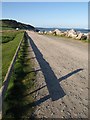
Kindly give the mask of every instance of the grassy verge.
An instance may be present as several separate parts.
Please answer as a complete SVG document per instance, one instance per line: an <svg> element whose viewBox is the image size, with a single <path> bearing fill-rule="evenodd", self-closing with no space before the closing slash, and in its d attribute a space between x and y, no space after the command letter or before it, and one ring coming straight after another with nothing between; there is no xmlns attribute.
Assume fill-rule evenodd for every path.
<svg viewBox="0 0 90 120"><path fill-rule="evenodd" d="M2 44L2 79L3 81L5 76L7 72L7 71L12 59L19 44L19 43L23 37L24 33L25 32L20 32L20 33L16 35L16 36L13 40L6 43ZM9 33L7 34L12 34L10 33Z"/></svg>
<svg viewBox="0 0 90 120"><path fill-rule="evenodd" d="M2 27L2 30L16 30L14 28L8 27Z"/></svg>
<svg viewBox="0 0 90 120"><path fill-rule="evenodd" d="M35 73L32 68L32 64L31 64L30 60L29 56L30 57L28 50L28 46L27 41L24 41L23 43L20 51L16 62L14 68L14 70L11 77L7 92L5 98L3 105L3 119L6 120L9 118L9 119L18 120L23 120L21 119L25 120L29 118L31 118L32 113L34 109L34 108L31 107L31 105L34 100L34 99L33 95L30 95L30 92L33 88L34 87Z"/></svg>
<svg viewBox="0 0 90 120"><path fill-rule="evenodd" d="M2 45L0 43L0 88L2 85Z"/></svg>
<svg viewBox="0 0 90 120"><path fill-rule="evenodd" d="M20 33L22 31L10 30L3 30L2 33L2 43L6 43L10 41L15 40L13 39L17 36L16 35Z"/></svg>
<svg viewBox="0 0 90 120"><path fill-rule="evenodd" d="M79 40L80 39L75 39L71 37L69 37L62 35L56 35L48 34L44 34L44 35L57 37L60 38L66 38L74 40L77 40L84 42L90 43L90 40L85 39L81 39Z"/></svg>

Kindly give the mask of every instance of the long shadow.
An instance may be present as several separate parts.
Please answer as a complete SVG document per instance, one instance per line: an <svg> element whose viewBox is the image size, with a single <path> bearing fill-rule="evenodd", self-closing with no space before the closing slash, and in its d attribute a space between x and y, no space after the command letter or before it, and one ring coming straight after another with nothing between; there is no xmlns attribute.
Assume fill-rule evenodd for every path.
<svg viewBox="0 0 90 120"><path fill-rule="evenodd" d="M35 44L32 39L28 36L30 41L30 43L35 54L37 60L39 64L45 78L45 80L49 93L49 95L52 100L53 101L57 100L65 96L66 95L59 83L59 82L52 69L48 63L43 57L43 56ZM48 98L47 96L46 98Z"/></svg>
<svg viewBox="0 0 90 120"><path fill-rule="evenodd" d="M42 103L46 101L51 98L50 95L48 95L44 96L43 98L41 98L38 100L34 102L28 104L24 106L25 111L26 110L30 108L30 107L34 107L41 104Z"/></svg>
<svg viewBox="0 0 90 120"><path fill-rule="evenodd" d="M71 72L66 75L61 77L61 78L58 79L60 83L63 79L64 80L77 73L83 70L82 68L75 70ZM46 87L46 85L45 85L41 87L25 95L24 97L32 94Z"/></svg>
<svg viewBox="0 0 90 120"><path fill-rule="evenodd" d="M57 79L54 73L49 65L43 57L43 56L40 52L36 45L34 44L33 40L29 37L30 42L36 56L36 60L37 59L43 73L45 78L46 84L47 85L45 85L26 95L24 97L28 95L32 94L42 89L47 86L49 93L49 94L32 103L27 104L25 107L26 110L30 108L31 107L33 107L39 105L44 102L51 98L53 101L57 100L66 95L60 85L59 82L61 82L61 81L66 79L67 78L68 78L73 75L83 70L84 69L78 69L71 72L66 75L61 77L62 78Z"/></svg>
<svg viewBox="0 0 90 120"><path fill-rule="evenodd" d="M32 70L28 72L25 73L28 74L34 72L35 74L39 71L41 71L41 69L36 69L38 70Z"/></svg>
<svg viewBox="0 0 90 120"><path fill-rule="evenodd" d="M33 57L29 58L26 58L27 62L29 60L35 59L37 57Z"/></svg>
<svg viewBox="0 0 90 120"><path fill-rule="evenodd" d="M71 72L66 75L61 77L60 79L59 77L59 82L61 82L61 81L66 79L75 74L83 70L82 68L75 70Z"/></svg>

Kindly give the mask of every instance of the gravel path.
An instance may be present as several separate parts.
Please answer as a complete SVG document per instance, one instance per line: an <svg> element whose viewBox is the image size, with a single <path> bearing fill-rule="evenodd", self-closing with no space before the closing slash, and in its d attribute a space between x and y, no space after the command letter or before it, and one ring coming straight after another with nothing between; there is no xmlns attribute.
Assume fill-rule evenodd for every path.
<svg viewBox="0 0 90 120"><path fill-rule="evenodd" d="M56 37L52 36L38 35L39 34L33 32L27 31L27 32L30 37L29 42L30 40L31 48L32 61L34 61L35 67L37 74L37 79L35 84L36 86L36 91L34 92L36 101L35 102L36 109L34 115L38 118L88 118L88 47L87 43L83 43L83 42L70 39Z"/></svg>

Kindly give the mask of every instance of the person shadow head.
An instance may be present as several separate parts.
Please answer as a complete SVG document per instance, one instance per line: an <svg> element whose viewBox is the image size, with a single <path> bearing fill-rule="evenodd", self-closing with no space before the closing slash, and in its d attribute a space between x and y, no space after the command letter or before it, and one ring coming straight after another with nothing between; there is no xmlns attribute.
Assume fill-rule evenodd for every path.
<svg viewBox="0 0 90 120"><path fill-rule="evenodd" d="M55 101L65 96L66 95L59 82L55 74L49 64L44 58L42 54L31 38L28 36L29 38L29 40L35 55L37 60L39 64L45 79L46 85L49 93L48 97L45 98L47 98L50 97L52 101Z"/></svg>
<svg viewBox="0 0 90 120"><path fill-rule="evenodd" d="M46 84L43 86L31 92L24 96L24 97L32 94L35 93L40 90L45 88L46 86L48 90L48 93L50 94L46 95L42 95L44 96L39 99L35 100L35 101L30 103L25 106L26 109L30 107L34 107L39 105L43 103L44 102L45 102L50 99L52 102L55 101L56 101L64 97L66 94L60 84L61 81L66 79L79 72L83 70L82 68L78 69L75 70L63 76L58 79L57 78L55 74L49 64L44 58L42 54L33 41L28 35L29 34L26 34L29 42L30 42L30 46L31 46L34 52L36 58L40 66L40 70L41 70L44 76Z"/></svg>

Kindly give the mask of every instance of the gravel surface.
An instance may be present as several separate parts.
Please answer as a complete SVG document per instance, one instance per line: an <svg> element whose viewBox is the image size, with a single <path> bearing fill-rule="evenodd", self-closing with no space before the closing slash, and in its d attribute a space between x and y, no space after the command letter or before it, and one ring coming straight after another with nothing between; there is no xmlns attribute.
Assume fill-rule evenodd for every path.
<svg viewBox="0 0 90 120"><path fill-rule="evenodd" d="M37 33L28 31L27 32L30 38L29 39L31 47L32 62L33 61L34 62L37 75L36 74L37 78L35 84L35 92L32 93L34 94L36 99L35 104L36 108L34 114L37 118L88 118L88 44L80 41L70 39L44 35L38 35Z"/></svg>

